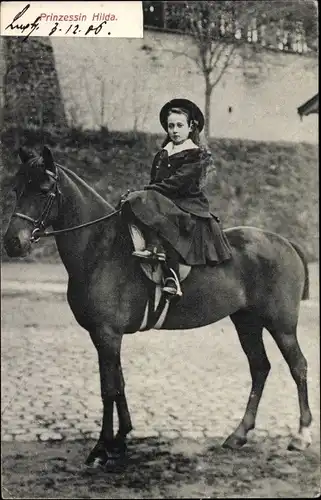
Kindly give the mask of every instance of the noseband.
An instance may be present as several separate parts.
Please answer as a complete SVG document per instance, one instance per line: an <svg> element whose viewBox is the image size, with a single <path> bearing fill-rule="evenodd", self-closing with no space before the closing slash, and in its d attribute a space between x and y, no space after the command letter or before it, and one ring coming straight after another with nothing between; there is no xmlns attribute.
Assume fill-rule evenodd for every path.
<svg viewBox="0 0 321 500"><path fill-rule="evenodd" d="M50 171L46 170L46 174L50 176L54 180L54 184L52 188L48 191L42 212L38 219L34 219L27 215L17 212L13 213L12 217L17 217L28 221L32 223L34 227L30 240L32 243L40 241L40 234L45 230L47 222L50 216L51 210L54 202L60 193L58 186L58 174Z"/></svg>
<svg viewBox="0 0 321 500"><path fill-rule="evenodd" d="M59 203L59 197L61 194L58 183L58 171L56 166L56 173L46 170L46 174L50 176L54 180L54 184L51 189L47 193L46 198L42 212L38 219L34 219L27 215L17 212L13 213L12 217L17 217L32 223L34 227L30 239L31 243L35 243L39 241L41 237L56 236L54 235L64 234L72 231L90 226L105 220L122 211L121 208L115 210L111 213L97 219L79 225L64 229L51 231L45 231L46 226L50 215L53 204L57 197Z"/></svg>

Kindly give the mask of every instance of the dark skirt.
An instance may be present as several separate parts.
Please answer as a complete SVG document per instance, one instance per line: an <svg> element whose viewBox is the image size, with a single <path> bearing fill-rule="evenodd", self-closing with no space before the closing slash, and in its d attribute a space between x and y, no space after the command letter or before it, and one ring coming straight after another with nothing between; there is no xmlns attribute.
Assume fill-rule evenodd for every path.
<svg viewBox="0 0 321 500"><path fill-rule="evenodd" d="M151 228L158 233L161 238L175 249L181 257L184 263L191 266L200 265L214 265L225 261L231 259L231 248L226 236L215 217L206 218L202 218L186 212L180 209L172 200L153 190L131 192L123 206L123 212L125 216L133 214L143 225Z"/></svg>

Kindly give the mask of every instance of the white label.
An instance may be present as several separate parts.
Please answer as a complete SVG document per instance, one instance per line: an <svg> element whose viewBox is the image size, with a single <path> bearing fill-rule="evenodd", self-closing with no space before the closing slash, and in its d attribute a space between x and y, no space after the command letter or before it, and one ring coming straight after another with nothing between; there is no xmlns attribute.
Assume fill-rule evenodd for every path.
<svg viewBox="0 0 321 500"><path fill-rule="evenodd" d="M8 2L1 2L1 36L17 36L26 38L30 36L91 37L143 38L143 9L141 1L77 2L20 2Z"/></svg>

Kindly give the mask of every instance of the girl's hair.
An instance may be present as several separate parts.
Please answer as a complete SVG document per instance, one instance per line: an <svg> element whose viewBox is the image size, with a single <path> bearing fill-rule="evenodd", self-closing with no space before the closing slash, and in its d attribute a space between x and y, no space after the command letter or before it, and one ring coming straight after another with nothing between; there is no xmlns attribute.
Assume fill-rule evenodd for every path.
<svg viewBox="0 0 321 500"><path fill-rule="evenodd" d="M173 108L170 108L168 111L167 117L172 113L176 113L185 115L187 119L189 125L192 125L192 130L189 135L189 137L195 144L200 145L200 133L198 127L198 123L196 120L192 120L190 116L190 112L186 109L177 107ZM162 144L162 147L165 147L171 140L169 136L169 134L168 133L165 139Z"/></svg>

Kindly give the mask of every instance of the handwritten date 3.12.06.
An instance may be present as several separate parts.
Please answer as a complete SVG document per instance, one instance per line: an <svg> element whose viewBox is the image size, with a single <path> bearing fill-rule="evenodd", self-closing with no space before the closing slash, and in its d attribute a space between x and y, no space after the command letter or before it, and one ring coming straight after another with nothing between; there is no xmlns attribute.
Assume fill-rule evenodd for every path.
<svg viewBox="0 0 321 500"><path fill-rule="evenodd" d="M71 34L75 35L80 34L82 30L80 28L79 24L70 24L68 28L64 29L59 27L59 22L55 22L55 23L48 35L51 36L58 30L59 32L63 32L64 35ZM103 21L96 27L92 25L91 24L85 32L85 35L92 33L95 35L98 35L105 24L107 24L107 21ZM108 36L112 33L108 32Z"/></svg>

